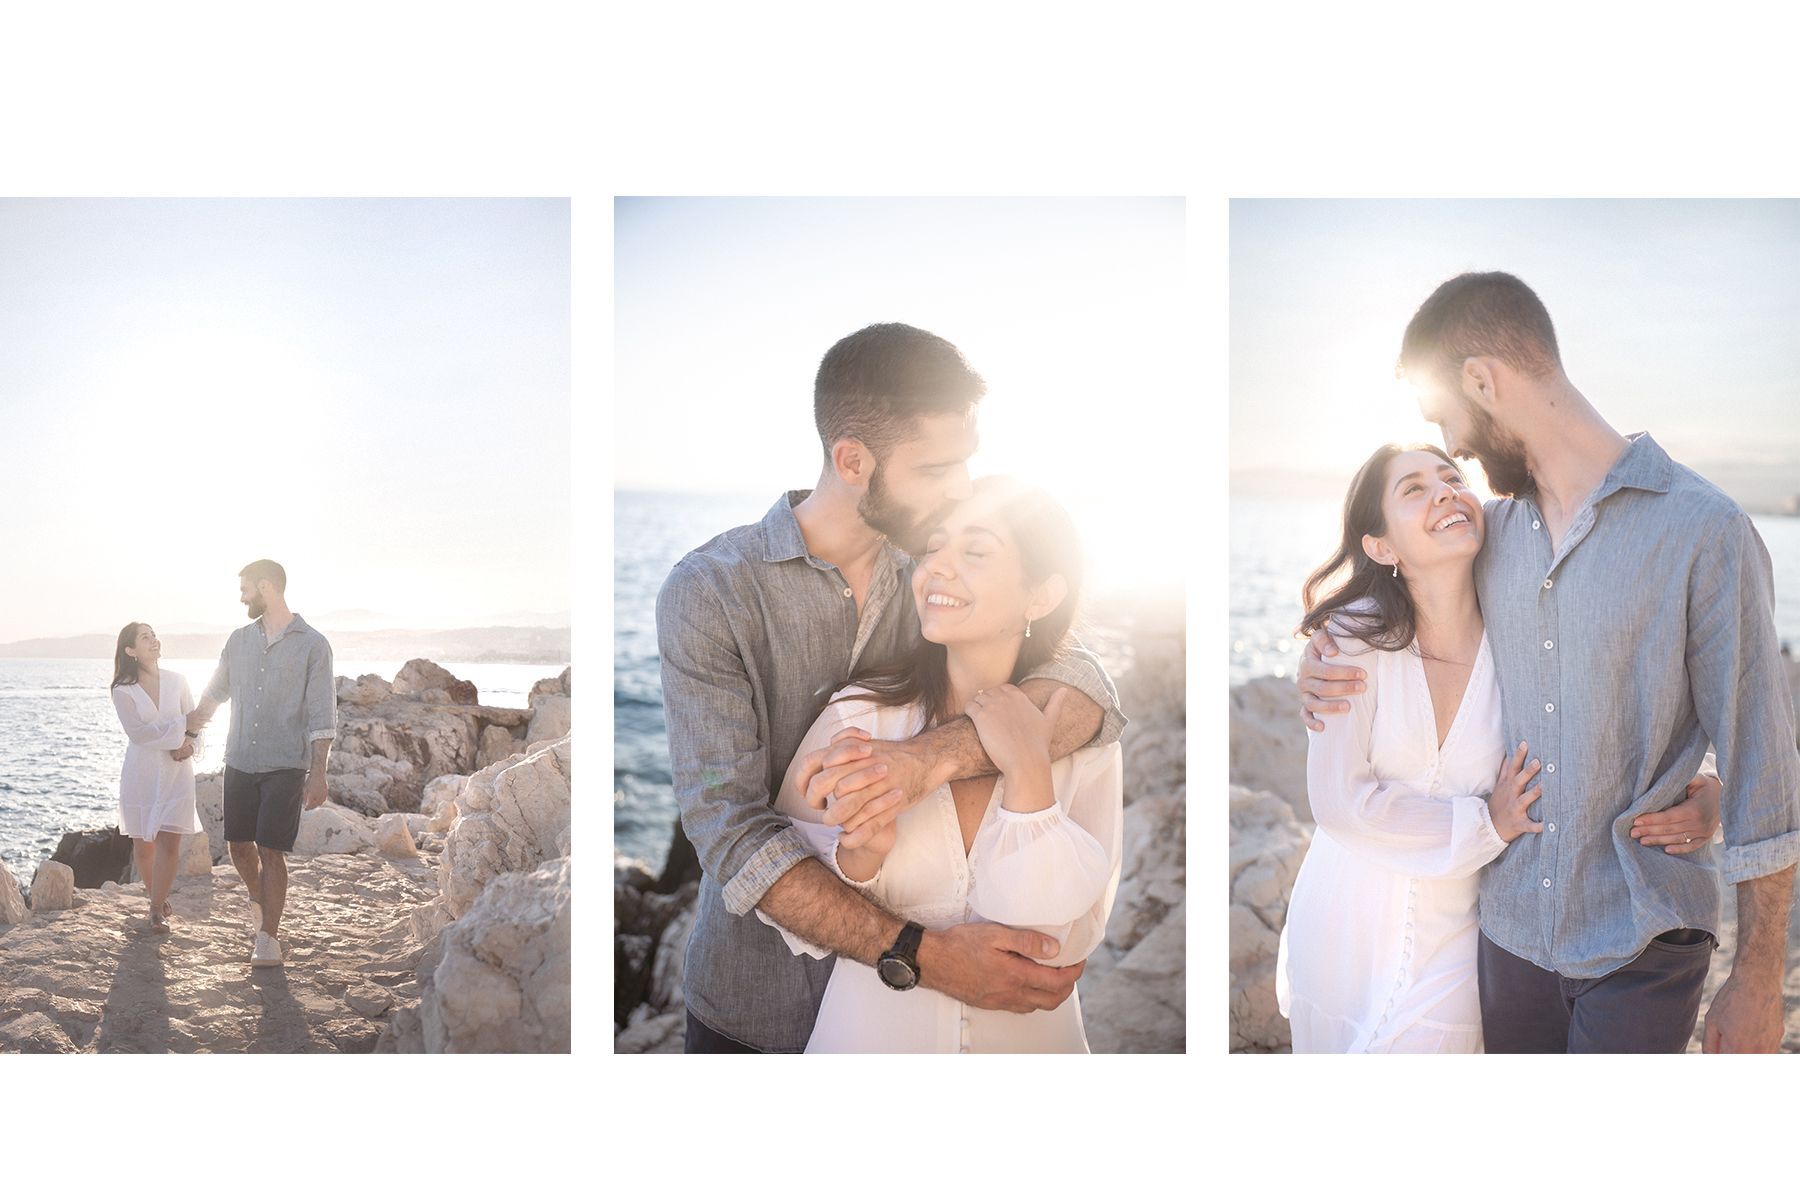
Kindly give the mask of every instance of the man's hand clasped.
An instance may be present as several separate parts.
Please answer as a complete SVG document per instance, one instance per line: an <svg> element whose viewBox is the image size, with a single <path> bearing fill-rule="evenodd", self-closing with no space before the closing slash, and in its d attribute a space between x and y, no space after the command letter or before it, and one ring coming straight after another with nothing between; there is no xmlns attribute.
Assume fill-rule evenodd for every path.
<svg viewBox="0 0 1800 1200"><path fill-rule="evenodd" d="M824 824L841 827L839 846L854 849L866 847L879 833L892 846L892 827L900 812L923 794L928 765L903 742L874 741L866 730L848 726L837 733L827 747L804 757L794 780L809 806L822 812Z"/></svg>

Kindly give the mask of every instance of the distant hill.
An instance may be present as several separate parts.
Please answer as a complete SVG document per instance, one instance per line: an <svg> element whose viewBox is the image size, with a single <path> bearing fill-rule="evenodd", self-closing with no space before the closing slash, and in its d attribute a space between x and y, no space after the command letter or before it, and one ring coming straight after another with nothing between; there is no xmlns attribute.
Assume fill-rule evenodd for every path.
<svg viewBox="0 0 1800 1200"><path fill-rule="evenodd" d="M331 640L335 659L396 661L423 657L439 662L498 662L567 665L571 658L571 636L569 628L506 626L424 631L412 630L337 631L322 623L319 628ZM117 634L97 633L73 637L36 639L0 644L0 658L62 658L111 659ZM219 655L228 633L171 635L162 638L164 656L171 659L209 659Z"/></svg>

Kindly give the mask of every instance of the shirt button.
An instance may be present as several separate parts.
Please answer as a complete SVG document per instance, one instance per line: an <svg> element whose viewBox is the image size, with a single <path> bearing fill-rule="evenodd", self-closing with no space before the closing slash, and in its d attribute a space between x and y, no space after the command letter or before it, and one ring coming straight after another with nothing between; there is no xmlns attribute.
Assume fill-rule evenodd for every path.
<svg viewBox="0 0 1800 1200"><path fill-rule="evenodd" d="M844 598L853 598L853 590L847 586L843 592Z"/></svg>
<svg viewBox="0 0 1800 1200"><path fill-rule="evenodd" d="M1553 580L1546 578L1543 585L1544 589L1549 589L1553 587Z"/></svg>
<svg viewBox="0 0 1800 1200"><path fill-rule="evenodd" d="M1548 713L1552 713L1555 711L1555 707L1553 703L1546 703L1545 710Z"/></svg>
<svg viewBox="0 0 1800 1200"><path fill-rule="evenodd" d="M1543 643L1544 649L1549 650L1554 649L1554 644L1553 640L1547 640Z"/></svg>
<svg viewBox="0 0 1800 1200"><path fill-rule="evenodd" d="M1545 888L1550 888L1552 885L1551 881L1548 877L1542 880L1542 886Z"/></svg>
<svg viewBox="0 0 1800 1200"><path fill-rule="evenodd" d="M1533 531L1540 528L1541 522L1535 519L1532 524Z"/></svg>
<svg viewBox="0 0 1800 1200"><path fill-rule="evenodd" d="M1556 770L1556 766L1552 763L1547 765L1545 769L1547 774L1554 774Z"/></svg>
<svg viewBox="0 0 1800 1200"><path fill-rule="evenodd" d="M1547 823L1547 831L1553 833L1555 832L1557 827L1554 822Z"/></svg>

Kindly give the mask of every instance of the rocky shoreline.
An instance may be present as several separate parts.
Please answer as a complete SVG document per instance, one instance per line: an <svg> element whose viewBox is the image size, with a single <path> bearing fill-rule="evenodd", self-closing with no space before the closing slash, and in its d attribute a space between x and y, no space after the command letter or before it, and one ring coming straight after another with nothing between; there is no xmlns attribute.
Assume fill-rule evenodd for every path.
<svg viewBox="0 0 1800 1200"><path fill-rule="evenodd" d="M570 671L533 687L526 710L482 706L473 686L425 660L413 660L391 682L374 676L337 680L339 707L327 805L303 815L282 930L287 962L280 968L249 968L249 907L222 840L222 786L217 773L197 780L202 833L190 836L172 901L172 933L158 938L147 929L144 888L132 878L129 841L113 830L72 833L35 873L25 893L0 863L0 1051L568 1052L571 1042Z"/></svg>
<svg viewBox="0 0 1800 1200"><path fill-rule="evenodd" d="M1277 1009L1275 991L1276 951L1289 897L1314 828L1306 798L1306 737L1293 680L1265 676L1230 689L1229 872L1229 1049L1235 1053L1276 1053L1292 1051L1288 1025ZM1787 1022L1783 1050L1800 1053L1800 886L1798 882L1794 918L1790 921L1788 967L1784 987ZM1735 888L1724 888L1721 936L1704 993L1702 1012L1729 973L1735 942ZM1800 664L1789 663L1789 685L1800 708ZM1697 1026L1690 1053L1700 1049L1701 1027Z"/></svg>
<svg viewBox="0 0 1800 1200"><path fill-rule="evenodd" d="M1089 1043L1094 1052L1177 1053L1185 1051L1186 839L1185 778L1185 616L1179 607L1144 607L1129 616L1128 631L1117 655L1108 654L1130 723L1123 738L1126 812L1123 874L1105 941L1088 960L1079 988ZM699 863L678 827L669 858L660 872L639 861L616 857L614 881L615 953L615 1051L623 1053L680 1053L686 1023L680 976L700 879Z"/></svg>

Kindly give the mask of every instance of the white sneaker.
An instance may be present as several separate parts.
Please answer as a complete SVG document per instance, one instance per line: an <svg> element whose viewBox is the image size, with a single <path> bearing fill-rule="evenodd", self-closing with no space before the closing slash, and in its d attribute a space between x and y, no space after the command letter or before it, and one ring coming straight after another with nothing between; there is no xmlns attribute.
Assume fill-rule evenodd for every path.
<svg viewBox="0 0 1800 1200"><path fill-rule="evenodd" d="M254 933L260 931L262 927L263 919L262 906L256 901L249 901L250 917L249 928Z"/></svg>
<svg viewBox="0 0 1800 1200"><path fill-rule="evenodd" d="M265 932L258 930L249 963L254 967L267 966L279 966L283 962L281 946L277 939Z"/></svg>

